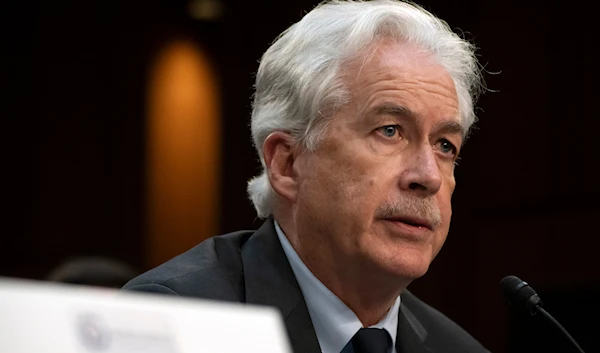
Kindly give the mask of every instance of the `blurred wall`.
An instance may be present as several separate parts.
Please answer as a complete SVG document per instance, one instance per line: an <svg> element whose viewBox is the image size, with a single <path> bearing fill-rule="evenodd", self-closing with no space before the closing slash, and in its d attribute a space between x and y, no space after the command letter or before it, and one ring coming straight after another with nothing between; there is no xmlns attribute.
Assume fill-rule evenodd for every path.
<svg viewBox="0 0 600 353"><path fill-rule="evenodd" d="M212 20L198 17L198 11L190 11L190 1L152 1L114 2L10 2L2 11L9 16L3 82L11 90L6 98L8 187L10 211L0 250L0 275L42 278L68 255L105 255L122 260L142 271L153 265L147 214L147 135L149 110L146 101L152 63L167 44L183 39L196 44L212 64L219 89L221 120L219 180L216 218L219 233L256 227L260 224L245 193L246 181L260 171L248 129L253 80L260 56L277 35L315 5L316 1L222 1ZM412 284L410 290L458 322L494 352L523 351L527 340L538 351L545 351L527 337L527 328L514 324L498 289L499 280L510 273L521 277L550 298L546 306L589 351L592 344L583 321L599 311L587 298L598 292L600 274L594 261L600 241L595 221L599 216L595 139L600 123L592 106L598 90L592 61L595 39L591 27L592 5L556 3L541 1L431 1L420 2L478 44L481 63L492 73L486 76L490 91L480 101L478 129L466 144L457 172L452 228L445 247L425 277ZM205 217L212 210L198 210L198 217ZM214 234L197 234L197 241Z"/></svg>

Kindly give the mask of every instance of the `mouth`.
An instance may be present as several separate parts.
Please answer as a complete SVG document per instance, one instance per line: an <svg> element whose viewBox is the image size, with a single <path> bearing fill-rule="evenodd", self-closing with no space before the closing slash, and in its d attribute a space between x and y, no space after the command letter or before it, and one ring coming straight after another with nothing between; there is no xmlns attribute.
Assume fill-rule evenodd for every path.
<svg viewBox="0 0 600 353"><path fill-rule="evenodd" d="M395 224L423 230L433 230L432 223L424 219L418 217L402 216L398 217L386 218L385 220L395 223Z"/></svg>

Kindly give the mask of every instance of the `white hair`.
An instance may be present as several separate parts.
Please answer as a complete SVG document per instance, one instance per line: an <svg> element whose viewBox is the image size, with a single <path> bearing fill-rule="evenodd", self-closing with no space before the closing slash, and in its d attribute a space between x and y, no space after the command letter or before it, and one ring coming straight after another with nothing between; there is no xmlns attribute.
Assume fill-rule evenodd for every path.
<svg viewBox="0 0 600 353"><path fill-rule="evenodd" d="M443 66L452 78L457 92L459 113L464 128L467 132L476 119L473 106L483 86L480 67L475 56L474 46L454 33L446 23L415 4L390 0L360 1L342 1L338 0L322 3L281 34L262 57L256 79L251 128L254 145L260 157L263 169L262 174L250 180L247 189L259 217L266 218L272 213L274 192L270 184L262 152L263 144L268 135L275 131L284 131L290 134L294 141L308 150L314 150L326 131L328 119L336 109L349 102L349 96L341 80L341 66L359 56L378 40L383 39L413 43L432 54L439 64Z"/></svg>

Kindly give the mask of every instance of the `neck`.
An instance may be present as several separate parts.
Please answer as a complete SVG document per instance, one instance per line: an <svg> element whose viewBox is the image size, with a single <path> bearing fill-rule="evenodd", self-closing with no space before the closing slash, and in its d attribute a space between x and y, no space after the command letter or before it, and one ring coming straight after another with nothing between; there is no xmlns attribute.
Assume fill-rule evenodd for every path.
<svg viewBox="0 0 600 353"><path fill-rule="evenodd" d="M351 259L337 251L333 244L323 244L328 238L309 232L303 232L304 238L300 239L296 228L284 218L277 217L278 223L294 249L304 263L315 276L332 292L350 308L360 320L364 328L377 324L387 313L393 305L396 299L410 282L389 274L384 273L373 264L358 261L355 259Z"/></svg>
<svg viewBox="0 0 600 353"><path fill-rule="evenodd" d="M359 319L365 328L376 324L383 319L393 305L395 301L405 287L399 284L397 277L392 279L388 276L382 276L374 271L370 271L364 266L355 266L354 269L346 269L342 272L334 263L327 264L310 262L311 257L299 255L314 275L330 290L352 310Z"/></svg>

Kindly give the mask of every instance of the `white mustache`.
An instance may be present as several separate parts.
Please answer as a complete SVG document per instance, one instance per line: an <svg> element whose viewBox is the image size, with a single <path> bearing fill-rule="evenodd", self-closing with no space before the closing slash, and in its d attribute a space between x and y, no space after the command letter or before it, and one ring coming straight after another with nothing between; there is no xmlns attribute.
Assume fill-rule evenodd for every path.
<svg viewBox="0 0 600 353"><path fill-rule="evenodd" d="M376 218L390 218L413 217L421 218L427 220L432 226L434 228L440 225L442 221L441 216L441 212L434 202L433 198L425 198L403 197L399 200L395 201L387 201L378 207L376 214Z"/></svg>

